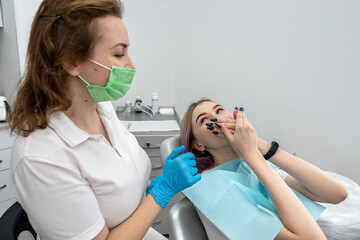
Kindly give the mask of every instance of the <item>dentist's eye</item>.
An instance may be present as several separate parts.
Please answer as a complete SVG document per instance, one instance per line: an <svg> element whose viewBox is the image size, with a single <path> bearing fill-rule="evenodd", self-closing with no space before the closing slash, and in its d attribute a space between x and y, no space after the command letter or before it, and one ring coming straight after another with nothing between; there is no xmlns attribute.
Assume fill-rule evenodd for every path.
<svg viewBox="0 0 360 240"><path fill-rule="evenodd" d="M126 55L124 54L117 54L113 56L116 56L114 57L120 58Z"/></svg>

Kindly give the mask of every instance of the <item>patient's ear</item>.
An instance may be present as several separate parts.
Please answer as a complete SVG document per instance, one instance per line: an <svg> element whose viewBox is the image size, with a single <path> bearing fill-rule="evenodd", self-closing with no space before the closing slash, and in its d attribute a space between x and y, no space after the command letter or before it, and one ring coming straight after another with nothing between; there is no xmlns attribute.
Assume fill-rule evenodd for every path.
<svg viewBox="0 0 360 240"><path fill-rule="evenodd" d="M191 144L193 148L201 152L204 151L205 151L205 146L201 144L196 141L193 141L192 144Z"/></svg>

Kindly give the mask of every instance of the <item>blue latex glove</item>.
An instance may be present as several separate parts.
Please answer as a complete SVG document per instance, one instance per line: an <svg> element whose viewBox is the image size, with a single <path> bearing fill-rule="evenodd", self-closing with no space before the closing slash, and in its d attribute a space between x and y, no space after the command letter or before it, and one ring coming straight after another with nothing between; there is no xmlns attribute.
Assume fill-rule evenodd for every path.
<svg viewBox="0 0 360 240"><path fill-rule="evenodd" d="M150 185L147 191L147 195L151 189L157 184L162 176L163 175L160 175L155 178L156 179L150 180Z"/></svg>
<svg viewBox="0 0 360 240"><path fill-rule="evenodd" d="M151 184L148 191L154 197L156 202L161 206L165 208L168 203L173 197L177 193L191 186L200 180L202 176L198 173L198 169L194 166L196 166L195 156L191 153L187 153L180 155L186 148L182 146L172 151L165 161L164 171L163 174L154 179L156 182L152 188Z"/></svg>

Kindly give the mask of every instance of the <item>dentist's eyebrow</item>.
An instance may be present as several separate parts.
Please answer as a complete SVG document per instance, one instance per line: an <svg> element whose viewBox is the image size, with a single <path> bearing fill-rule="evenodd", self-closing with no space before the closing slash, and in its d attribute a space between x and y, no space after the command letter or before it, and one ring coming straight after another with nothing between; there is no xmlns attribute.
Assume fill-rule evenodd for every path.
<svg viewBox="0 0 360 240"><path fill-rule="evenodd" d="M213 106L212 109L214 109L218 107L218 106L222 107L222 105L217 104Z"/></svg>
<svg viewBox="0 0 360 240"><path fill-rule="evenodd" d="M204 113L199 114L196 120L196 124L200 116L207 114L205 113L207 112L202 112Z"/></svg>
<svg viewBox="0 0 360 240"><path fill-rule="evenodd" d="M116 47L121 46L125 48L127 48L131 45L129 44L122 43L118 43L114 45L111 49L116 48Z"/></svg>

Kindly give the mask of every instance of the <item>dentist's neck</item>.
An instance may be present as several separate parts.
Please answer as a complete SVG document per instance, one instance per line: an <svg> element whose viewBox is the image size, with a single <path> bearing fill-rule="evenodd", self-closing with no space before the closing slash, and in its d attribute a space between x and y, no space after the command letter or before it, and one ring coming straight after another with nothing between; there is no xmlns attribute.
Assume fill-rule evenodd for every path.
<svg viewBox="0 0 360 240"><path fill-rule="evenodd" d="M96 104L90 95L88 91L85 83L76 77L69 76L67 80L68 97L71 99L71 107L63 113L70 118L78 127L84 130L91 129L94 125L94 121L97 121L99 118L96 108Z"/></svg>

